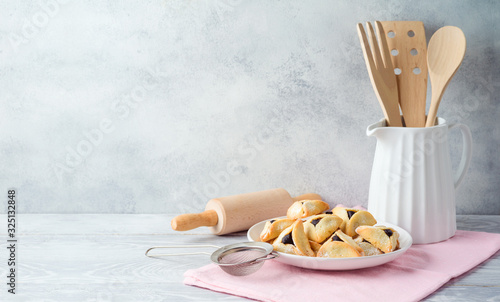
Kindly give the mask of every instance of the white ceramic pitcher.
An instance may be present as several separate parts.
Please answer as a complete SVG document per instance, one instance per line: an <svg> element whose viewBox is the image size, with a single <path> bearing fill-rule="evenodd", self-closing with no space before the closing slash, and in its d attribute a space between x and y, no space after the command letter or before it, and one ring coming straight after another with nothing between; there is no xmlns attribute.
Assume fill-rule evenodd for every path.
<svg viewBox="0 0 500 302"><path fill-rule="evenodd" d="M379 221L385 221L399 226L411 233L414 244L421 244L437 242L448 239L455 234L456 226L455 190L464 178L469 165L471 156L472 140L469 128L462 124L452 124L448 125L444 119L439 118L436 126L424 128L396 127L386 127L385 119L371 125L367 129L367 136L376 136L377 142L371 178L369 194L368 209ZM463 148L462 157L456 174L453 175L448 145L448 131L454 128L461 129L463 140Z"/></svg>

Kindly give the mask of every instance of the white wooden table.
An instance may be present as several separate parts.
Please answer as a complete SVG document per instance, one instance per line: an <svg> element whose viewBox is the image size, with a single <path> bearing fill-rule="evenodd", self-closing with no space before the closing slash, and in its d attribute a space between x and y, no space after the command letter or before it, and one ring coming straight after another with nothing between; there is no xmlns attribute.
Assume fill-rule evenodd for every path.
<svg viewBox="0 0 500 302"><path fill-rule="evenodd" d="M2 214L0 218L0 225L4 226L0 231L0 301L208 301L249 301L244 299L194 287L183 285L183 273L188 269L200 267L210 262L209 256L187 256L165 259L150 259L143 254L148 247L159 245L194 244L207 244L224 245L247 240L245 233L222 236L211 235L207 229L199 229L183 233L171 231L170 222L174 215L80 214L18 214L18 249L17 253L18 267L17 292L15 296L7 293L7 238L6 215ZM497 254L476 268L460 277L453 279L426 300L431 301L500 301L500 253ZM475 216L470 215L457 217L458 229L500 233L500 216Z"/></svg>

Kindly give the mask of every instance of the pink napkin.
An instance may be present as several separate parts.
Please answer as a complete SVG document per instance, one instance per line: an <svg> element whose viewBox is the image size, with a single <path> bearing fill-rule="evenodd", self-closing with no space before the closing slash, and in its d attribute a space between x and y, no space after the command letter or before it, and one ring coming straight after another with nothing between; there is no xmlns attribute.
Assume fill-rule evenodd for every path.
<svg viewBox="0 0 500 302"><path fill-rule="evenodd" d="M376 267L350 271L321 271L304 269L279 263L274 260L267 261L259 271L251 275L240 277L228 275L215 265L211 264L197 269L187 271L184 276L184 283L216 291L262 301L331 301L336 297L343 301L418 301L432 293L452 278L456 277L471 269L495 254L500 248L500 234L465 231L458 230L454 237L443 242L424 245L414 245L401 257L389 263Z"/></svg>

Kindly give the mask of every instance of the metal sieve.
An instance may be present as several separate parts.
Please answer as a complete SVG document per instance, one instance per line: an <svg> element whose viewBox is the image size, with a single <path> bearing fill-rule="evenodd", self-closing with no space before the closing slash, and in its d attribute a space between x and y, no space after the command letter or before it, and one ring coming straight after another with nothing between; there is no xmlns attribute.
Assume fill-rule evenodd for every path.
<svg viewBox="0 0 500 302"><path fill-rule="evenodd" d="M155 258L167 256L193 255L200 254L206 254L211 255L211 261L217 265L228 274L236 276L243 276L251 274L261 268L265 260L273 259L279 256L276 252L273 251L273 247L271 244L263 242L245 242L243 243L237 243L221 247L213 245L187 245L165 246L153 247L147 250L145 254L148 257ZM202 252L168 254L149 255L149 252L154 249L183 248L205 248L208 247L219 248L212 253Z"/></svg>

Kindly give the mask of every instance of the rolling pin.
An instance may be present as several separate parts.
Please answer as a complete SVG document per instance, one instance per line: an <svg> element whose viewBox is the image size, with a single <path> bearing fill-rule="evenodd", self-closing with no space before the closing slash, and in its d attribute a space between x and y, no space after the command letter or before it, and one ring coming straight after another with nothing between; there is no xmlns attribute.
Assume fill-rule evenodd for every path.
<svg viewBox="0 0 500 302"><path fill-rule="evenodd" d="M279 188L268 190L211 199L207 204L204 212L195 214L183 214L176 217L171 221L172 230L181 231L185 231L204 226L210 227L211 232L217 235L221 235L249 229L253 225L264 220L286 215L288 209L295 201L308 199L321 200L321 196L313 193L304 194L294 198L284 189Z"/></svg>

